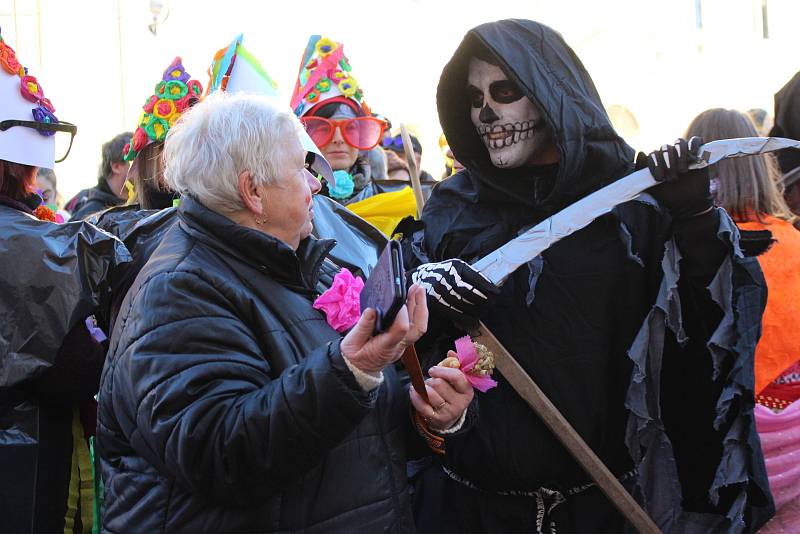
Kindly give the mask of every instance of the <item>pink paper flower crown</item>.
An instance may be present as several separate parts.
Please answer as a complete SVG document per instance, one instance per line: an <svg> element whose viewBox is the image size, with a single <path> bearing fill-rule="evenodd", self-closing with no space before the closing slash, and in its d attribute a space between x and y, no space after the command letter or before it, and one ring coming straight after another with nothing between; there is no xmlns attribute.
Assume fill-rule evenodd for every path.
<svg viewBox="0 0 800 534"><path fill-rule="evenodd" d="M360 294L364 287L363 280L355 276L345 267L335 275L332 286L313 302L313 307L324 312L329 325L338 332L342 333L353 327L357 322L361 314L360 307Z"/></svg>

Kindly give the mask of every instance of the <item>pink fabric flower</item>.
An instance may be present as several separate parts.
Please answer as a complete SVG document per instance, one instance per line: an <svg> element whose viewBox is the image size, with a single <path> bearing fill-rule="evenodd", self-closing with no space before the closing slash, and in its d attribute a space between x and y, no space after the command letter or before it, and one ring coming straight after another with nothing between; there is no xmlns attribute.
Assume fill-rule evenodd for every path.
<svg viewBox="0 0 800 534"><path fill-rule="evenodd" d="M334 278L332 286L313 302L313 307L323 311L326 315L327 321L330 326L339 332L344 332L356 324L360 316L360 294L364 286L363 280L354 276L347 268L343 268Z"/></svg>
<svg viewBox="0 0 800 534"><path fill-rule="evenodd" d="M484 393L490 389L497 386L497 382L488 376L473 375L470 372L475 366L478 361L479 356L471 339L468 335L455 340L456 353L460 363L460 369L465 375L467 379L474 388Z"/></svg>

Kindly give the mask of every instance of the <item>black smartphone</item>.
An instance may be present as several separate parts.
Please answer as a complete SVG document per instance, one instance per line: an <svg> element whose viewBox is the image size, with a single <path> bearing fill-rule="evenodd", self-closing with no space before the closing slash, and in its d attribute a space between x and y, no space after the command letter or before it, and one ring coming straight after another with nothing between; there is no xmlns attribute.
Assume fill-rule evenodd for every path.
<svg viewBox="0 0 800 534"><path fill-rule="evenodd" d="M360 296L360 306L362 313L368 308L375 308L377 315L374 334L378 334L388 329L394 321L397 314L406 301L407 292L401 247L398 241L390 240L380 256L377 263L370 273Z"/></svg>

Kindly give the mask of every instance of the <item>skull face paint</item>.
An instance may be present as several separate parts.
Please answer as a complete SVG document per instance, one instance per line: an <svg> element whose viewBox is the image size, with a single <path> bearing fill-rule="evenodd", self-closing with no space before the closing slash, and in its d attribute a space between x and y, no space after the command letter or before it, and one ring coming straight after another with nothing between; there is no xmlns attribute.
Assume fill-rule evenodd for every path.
<svg viewBox="0 0 800 534"><path fill-rule="evenodd" d="M543 151L552 147L552 138L544 126L541 111L499 67L476 58L470 58L467 89L471 104L471 119L488 151L493 164L501 168L515 168L531 163L536 163L537 155Z"/></svg>

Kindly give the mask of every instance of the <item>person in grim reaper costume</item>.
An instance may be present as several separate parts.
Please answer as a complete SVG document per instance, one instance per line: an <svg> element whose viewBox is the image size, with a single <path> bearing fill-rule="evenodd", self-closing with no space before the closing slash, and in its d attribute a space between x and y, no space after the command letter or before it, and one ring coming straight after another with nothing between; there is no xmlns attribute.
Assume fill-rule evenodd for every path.
<svg viewBox="0 0 800 534"><path fill-rule="evenodd" d="M614 132L592 81L579 59L556 31L530 20L506 20L479 26L469 32L442 73L437 95L441 124L455 156L466 168L436 188L423 212L424 229L405 240L412 253L410 278L427 286L430 308L443 312L419 345L424 369L436 363L434 357L465 332L456 325L480 317L608 467L634 495L664 532L755 532L773 512L760 445L753 422L753 355L765 299L765 283L755 260L742 255L735 226L723 210L712 207L706 172L687 172L687 143L682 141L652 154L648 162L654 175L669 180L560 241L511 275L501 288L494 287L468 266L525 230L590 193L634 171L634 151ZM626 531L625 520L499 372L494 372L498 387L476 395L479 419L467 433L444 438L444 481L442 527L445 532L498 532L602 533Z"/></svg>

